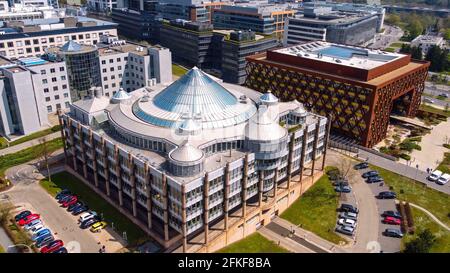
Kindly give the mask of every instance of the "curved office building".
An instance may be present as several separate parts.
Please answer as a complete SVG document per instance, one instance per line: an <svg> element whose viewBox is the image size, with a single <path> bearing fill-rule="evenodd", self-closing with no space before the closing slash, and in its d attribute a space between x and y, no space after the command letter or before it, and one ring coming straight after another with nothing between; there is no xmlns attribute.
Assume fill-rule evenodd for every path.
<svg viewBox="0 0 450 273"><path fill-rule="evenodd" d="M277 188L287 183L287 190L291 189L290 180L294 175L303 174L303 166L312 165L325 151L327 135L327 118L306 112L302 104L296 101L281 102L269 91L263 94L241 86L223 83L195 67L170 85L147 86L129 93L120 90L109 100L97 97L76 102L72 105L70 113L61 115L65 142L65 150L69 165L95 187L128 212L128 216L136 219L153 238L166 247L172 247L183 242L183 250L188 251L188 241L205 233L204 241L208 243L208 230L218 223L225 222L225 229L232 226L228 216L240 212L245 219L247 212L257 213L249 207L261 209L261 217L270 210L264 208L264 202L279 198ZM278 205L269 205L274 209Z"/></svg>

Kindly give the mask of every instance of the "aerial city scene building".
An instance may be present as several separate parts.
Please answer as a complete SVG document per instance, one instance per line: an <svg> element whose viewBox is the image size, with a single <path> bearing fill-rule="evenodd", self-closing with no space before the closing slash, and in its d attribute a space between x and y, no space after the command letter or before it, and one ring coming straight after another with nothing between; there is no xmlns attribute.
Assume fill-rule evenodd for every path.
<svg viewBox="0 0 450 273"><path fill-rule="evenodd" d="M280 271L282 264L290 270L314 260L279 254L277 262L269 253L324 253L323 262L334 253L449 253L450 171L450 25L446 1L311 0L12 0L0 3L0 253L165 253L154 263L152 255L142 255L148 264L164 264L165 269L213 271L221 266L217 259L229 259L230 267L255 272L259 269ZM245 253L236 258L222 253ZM205 259L201 253L218 253Z"/></svg>

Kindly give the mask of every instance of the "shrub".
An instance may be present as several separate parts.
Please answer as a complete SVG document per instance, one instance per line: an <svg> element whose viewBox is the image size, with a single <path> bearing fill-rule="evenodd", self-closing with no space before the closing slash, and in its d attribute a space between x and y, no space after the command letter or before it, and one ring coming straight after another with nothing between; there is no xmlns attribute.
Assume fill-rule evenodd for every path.
<svg viewBox="0 0 450 273"><path fill-rule="evenodd" d="M444 147L448 149L450 149L450 144L443 144Z"/></svg>
<svg viewBox="0 0 450 273"><path fill-rule="evenodd" d="M407 154L403 153L399 155L399 157L408 161L411 160L411 156Z"/></svg>
<svg viewBox="0 0 450 273"><path fill-rule="evenodd" d="M405 208L406 218L407 224L409 228L409 233L413 234L414 232L414 222L411 208L409 202L407 202L404 207Z"/></svg>
<svg viewBox="0 0 450 273"><path fill-rule="evenodd" d="M398 210L400 213L402 217L401 224L401 229L403 233L405 233L409 230L408 229L406 218L406 214L404 204L405 203L401 202L396 206L398 206Z"/></svg>
<svg viewBox="0 0 450 273"><path fill-rule="evenodd" d="M428 253L434 244L435 244L436 238L429 229L425 229L424 231L420 232L418 236L416 238L405 244L405 248L404 252L407 253Z"/></svg>
<svg viewBox="0 0 450 273"><path fill-rule="evenodd" d="M422 137L420 136L417 136L413 137L409 137L408 140L411 141L418 142L422 141Z"/></svg>

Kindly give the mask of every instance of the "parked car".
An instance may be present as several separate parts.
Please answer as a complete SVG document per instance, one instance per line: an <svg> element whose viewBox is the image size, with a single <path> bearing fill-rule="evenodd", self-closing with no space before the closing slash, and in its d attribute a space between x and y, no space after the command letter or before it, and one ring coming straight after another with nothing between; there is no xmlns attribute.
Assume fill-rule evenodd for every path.
<svg viewBox="0 0 450 273"><path fill-rule="evenodd" d="M342 218L354 220L356 221L357 219L357 215L356 213L348 212L342 212L341 214L340 212L339 218Z"/></svg>
<svg viewBox="0 0 450 273"><path fill-rule="evenodd" d="M347 235L352 236L354 231L354 228L353 228L349 226L337 226L335 230L340 233Z"/></svg>
<svg viewBox="0 0 450 273"><path fill-rule="evenodd" d="M51 253L57 250L62 247L63 247L64 244L62 240L56 240L51 242L42 248L41 247L40 253Z"/></svg>
<svg viewBox="0 0 450 273"><path fill-rule="evenodd" d="M354 167L355 170L364 169L369 167L369 164L366 162L363 162L356 164Z"/></svg>
<svg viewBox="0 0 450 273"><path fill-rule="evenodd" d="M396 194L395 192L387 191L383 191L378 194L378 198L381 199L394 199L396 198Z"/></svg>
<svg viewBox="0 0 450 273"><path fill-rule="evenodd" d="M80 224L80 228L84 229L88 228L94 224L95 223L99 221L100 220L96 217L92 217L94 218L91 218L85 221Z"/></svg>
<svg viewBox="0 0 450 273"><path fill-rule="evenodd" d="M348 186L349 184L347 180L337 180L331 183L333 184L331 185L336 186Z"/></svg>
<svg viewBox="0 0 450 273"><path fill-rule="evenodd" d="M442 175L444 173L438 170L436 170L432 172L427 178L428 180L433 181L437 181Z"/></svg>
<svg viewBox="0 0 450 273"><path fill-rule="evenodd" d="M78 200L77 196L74 196L64 202L62 203L62 207L66 208L67 207L70 205L75 204Z"/></svg>
<svg viewBox="0 0 450 273"><path fill-rule="evenodd" d="M384 211L382 214L383 217L391 217L399 219L402 219L402 217L400 213L396 211L388 210L389 211Z"/></svg>
<svg viewBox="0 0 450 273"><path fill-rule="evenodd" d="M375 183L382 182L385 180L381 177L379 176L370 176L372 177L368 177L366 181L368 183Z"/></svg>
<svg viewBox="0 0 450 273"><path fill-rule="evenodd" d="M32 235L31 239L34 241L37 241L44 236L48 234L51 234L51 231L47 228L46 228L42 230L33 235Z"/></svg>
<svg viewBox="0 0 450 273"><path fill-rule="evenodd" d="M76 195L68 194L67 195L63 195L58 201L58 203L62 203L61 204L65 202L75 196Z"/></svg>
<svg viewBox="0 0 450 273"><path fill-rule="evenodd" d="M72 215L78 215L89 210L89 207L87 206L82 206L80 207L79 207L75 209L72 211Z"/></svg>
<svg viewBox="0 0 450 273"><path fill-rule="evenodd" d="M24 229L28 231L29 230L33 228L34 226L42 224L42 221L40 219L36 219L32 221L24 226Z"/></svg>
<svg viewBox="0 0 450 273"><path fill-rule="evenodd" d="M341 218L338 220L338 224L341 225L345 226L349 226L353 228L357 227L356 226L356 223L358 223L354 220L345 218Z"/></svg>
<svg viewBox="0 0 450 273"><path fill-rule="evenodd" d="M101 230L102 229L106 227L107 223L103 221L100 221L95 223L91 226L90 231L93 232L100 232Z"/></svg>
<svg viewBox="0 0 450 273"><path fill-rule="evenodd" d="M81 214L78 220L78 223L81 223L95 216L97 216L97 213L94 211L88 211L90 212L86 212L82 214Z"/></svg>
<svg viewBox="0 0 450 273"><path fill-rule="evenodd" d="M39 224L41 225L38 225L34 227L29 231L31 235L33 235L46 228L43 224Z"/></svg>
<svg viewBox="0 0 450 273"><path fill-rule="evenodd" d="M401 238L403 237L403 233L398 229L387 228L383 233L384 236L390 237Z"/></svg>
<svg viewBox="0 0 450 273"><path fill-rule="evenodd" d="M64 196L72 194L71 193L68 189L64 189L62 190L56 194L55 198L58 200Z"/></svg>
<svg viewBox="0 0 450 273"><path fill-rule="evenodd" d="M427 103L434 103L434 100L433 100L429 98L424 98L423 101Z"/></svg>
<svg viewBox="0 0 450 273"><path fill-rule="evenodd" d="M435 182L440 185L444 185L450 181L450 174L445 173Z"/></svg>
<svg viewBox="0 0 450 273"><path fill-rule="evenodd" d="M336 188L335 186L335 191L337 192L350 193L351 191L351 187L349 186L337 186Z"/></svg>
<svg viewBox="0 0 450 273"><path fill-rule="evenodd" d="M53 252L54 253L68 253L67 249L64 247L60 247L60 248Z"/></svg>
<svg viewBox="0 0 450 273"><path fill-rule="evenodd" d="M446 93L441 93L437 96L445 98L449 98L450 95Z"/></svg>
<svg viewBox="0 0 450 273"><path fill-rule="evenodd" d="M400 219L392 217L387 216L387 218L386 216L383 220L383 223L387 224L400 225L401 221Z"/></svg>
<svg viewBox="0 0 450 273"><path fill-rule="evenodd" d="M77 203L72 204L67 207L67 211L71 212L75 209L81 206L84 206L84 203L80 201L75 202Z"/></svg>
<svg viewBox="0 0 450 273"><path fill-rule="evenodd" d="M44 237L37 241L36 240L35 246L38 248L40 248L48 244L53 241L54 241L54 237L51 235L47 235L49 236Z"/></svg>
<svg viewBox="0 0 450 273"><path fill-rule="evenodd" d="M31 214L27 216L26 217L19 220L18 223L21 227L22 226L29 224L32 221L38 219L40 219L40 215L38 214Z"/></svg>
<svg viewBox="0 0 450 273"><path fill-rule="evenodd" d="M379 173L376 171L372 171L374 170L370 171L369 171L362 174L362 177L365 178L371 177L374 176L379 176Z"/></svg>
<svg viewBox="0 0 450 273"><path fill-rule="evenodd" d="M15 216L15 221L17 222L26 217L32 214L31 211L27 210L23 210L25 211L22 211L16 215Z"/></svg>
<svg viewBox="0 0 450 273"><path fill-rule="evenodd" d="M348 204L343 203L340 207L340 211L345 212L350 212L358 214L359 210L355 206Z"/></svg>

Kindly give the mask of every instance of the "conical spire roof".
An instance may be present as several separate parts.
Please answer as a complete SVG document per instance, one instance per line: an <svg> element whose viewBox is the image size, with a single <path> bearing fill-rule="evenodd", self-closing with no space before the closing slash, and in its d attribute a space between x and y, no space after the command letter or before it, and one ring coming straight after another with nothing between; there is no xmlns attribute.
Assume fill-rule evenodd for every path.
<svg viewBox="0 0 450 273"><path fill-rule="evenodd" d="M194 115L198 113L204 115L223 112L228 107L239 103L236 97L202 71L196 67L194 67L183 76L169 86L155 97L154 104L158 107L166 111L179 113L182 114L189 113Z"/></svg>
<svg viewBox="0 0 450 273"><path fill-rule="evenodd" d="M77 43L72 40L69 40L68 42L64 44L61 48L62 51L67 52L75 52L83 50L81 45Z"/></svg>

